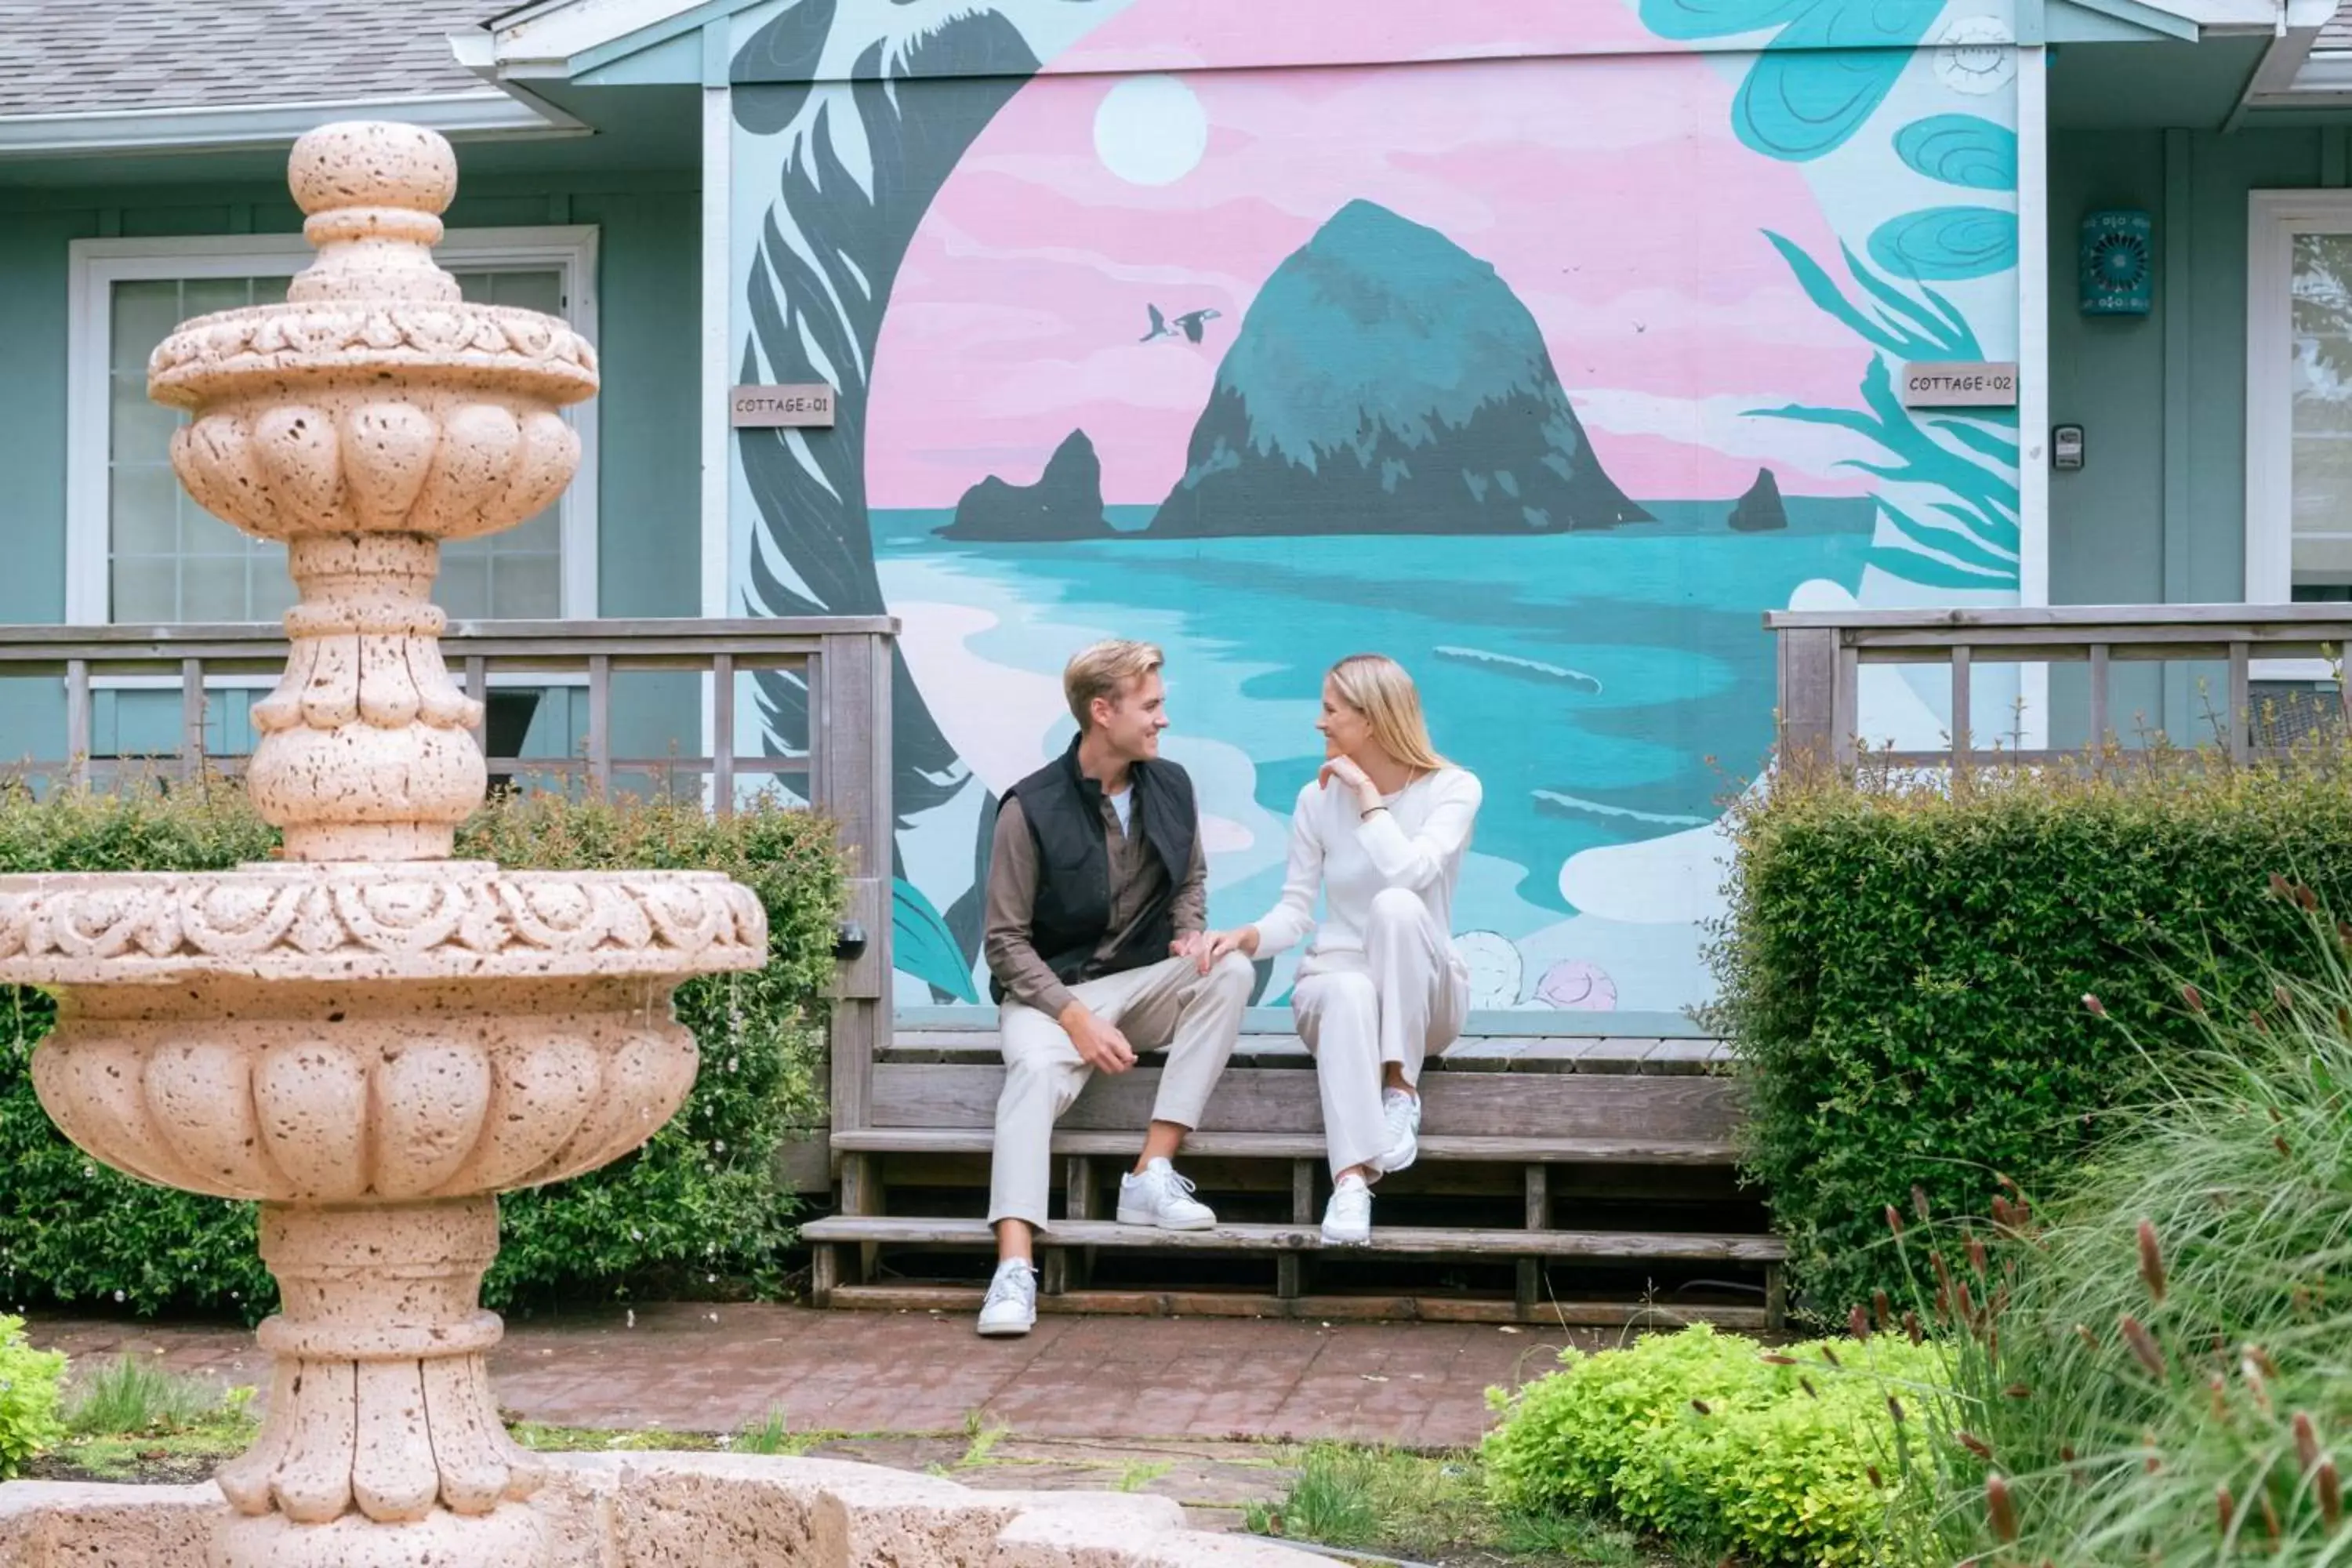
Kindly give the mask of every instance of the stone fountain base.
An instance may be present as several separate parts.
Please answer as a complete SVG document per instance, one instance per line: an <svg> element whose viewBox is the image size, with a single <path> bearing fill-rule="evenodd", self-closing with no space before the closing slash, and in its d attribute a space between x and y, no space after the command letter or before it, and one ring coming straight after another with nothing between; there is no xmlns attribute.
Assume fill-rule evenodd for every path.
<svg viewBox="0 0 2352 1568"><path fill-rule="evenodd" d="M1327 1561L1288 1547L1191 1530L1174 1500L1149 1496L980 1491L936 1478L841 1461L696 1453L546 1455L546 1481L515 1514L545 1542L545 1568L1306 1568ZM0 1486L0 1568L203 1568L217 1563L214 1536L233 1516L216 1487L21 1482ZM416 1552L401 1528L372 1524L353 1531L347 1568L370 1568L379 1561L470 1563L471 1555Z"/></svg>

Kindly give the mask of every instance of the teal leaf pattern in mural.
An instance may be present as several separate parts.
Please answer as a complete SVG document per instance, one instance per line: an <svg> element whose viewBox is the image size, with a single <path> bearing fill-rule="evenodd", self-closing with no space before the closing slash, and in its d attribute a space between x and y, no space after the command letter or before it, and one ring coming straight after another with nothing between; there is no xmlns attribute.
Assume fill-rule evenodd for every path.
<svg viewBox="0 0 2352 1568"><path fill-rule="evenodd" d="M2014 411L1937 416L1924 423L1897 396L1887 356L1902 359L1969 359L1981 357L1977 337L1955 306L1931 289L1916 284L1917 295L1874 272L1847 249L1844 265L1868 300L1857 302L1801 247L1767 232L1810 300L1877 350L1862 383L1862 408L1791 405L1750 411L1759 416L1845 429L1865 437L1887 455L1884 462L1848 458L1844 465L1888 481L1941 492L1926 519L1878 497L1879 512L1901 542L1874 545L1868 563L1906 581L1931 587L1999 590L2018 586L2021 531Z"/></svg>
<svg viewBox="0 0 2352 1568"><path fill-rule="evenodd" d="M2019 158L2016 132L1977 116L1955 113L1926 117L1903 127L1895 136L1895 148L1905 163L1923 175L1944 184L1984 191L2011 192L2016 189Z"/></svg>
<svg viewBox="0 0 2352 1568"><path fill-rule="evenodd" d="M1871 234L1868 248L1873 258L1886 271L1906 279L1952 280L1989 277L2011 268L2017 261L2018 225L2016 214L1982 206L1946 206L1921 210L1893 217Z"/></svg>
<svg viewBox="0 0 2352 1568"><path fill-rule="evenodd" d="M939 911L919 889L902 879L893 879L893 960L896 970L920 979L939 992L966 1003L977 1002L970 959Z"/></svg>
<svg viewBox="0 0 2352 1568"><path fill-rule="evenodd" d="M1847 142L1882 104L1910 61L1945 0L1641 0L1643 24L1664 38L1696 40L1777 29L1747 74L1733 108L1734 129L1745 144L1764 154L1792 163L1819 158Z"/></svg>

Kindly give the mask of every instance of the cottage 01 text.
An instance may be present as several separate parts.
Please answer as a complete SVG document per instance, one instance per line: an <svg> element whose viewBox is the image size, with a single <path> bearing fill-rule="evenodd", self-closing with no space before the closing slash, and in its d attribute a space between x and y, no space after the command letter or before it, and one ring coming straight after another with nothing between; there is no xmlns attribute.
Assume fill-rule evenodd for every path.
<svg viewBox="0 0 2352 1568"><path fill-rule="evenodd" d="M2016 406L2018 400L2018 367L2015 362L1923 362L1907 364L1902 373L1901 402L1910 407L1961 406Z"/></svg>
<svg viewBox="0 0 2352 1568"><path fill-rule="evenodd" d="M730 425L736 428L830 427L835 424L835 388L826 384L736 385L730 393Z"/></svg>

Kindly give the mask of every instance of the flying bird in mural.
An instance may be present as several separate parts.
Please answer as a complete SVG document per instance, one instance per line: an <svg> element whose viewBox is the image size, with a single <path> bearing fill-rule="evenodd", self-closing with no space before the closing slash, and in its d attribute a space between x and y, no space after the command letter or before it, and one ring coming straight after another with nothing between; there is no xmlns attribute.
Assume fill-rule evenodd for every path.
<svg viewBox="0 0 2352 1568"><path fill-rule="evenodd" d="M1219 318L1221 312L1213 309L1203 309L1178 316L1171 322L1156 305L1147 304L1151 329L1139 342L1148 342L1162 338L1175 338L1179 332L1191 342L1197 344L1202 342L1205 322Z"/></svg>

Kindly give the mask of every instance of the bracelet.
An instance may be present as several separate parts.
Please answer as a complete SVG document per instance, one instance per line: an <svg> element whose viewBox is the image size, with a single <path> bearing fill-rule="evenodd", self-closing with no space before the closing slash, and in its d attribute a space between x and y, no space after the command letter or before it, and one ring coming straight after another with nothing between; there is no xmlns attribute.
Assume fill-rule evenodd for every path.
<svg viewBox="0 0 2352 1568"><path fill-rule="evenodd" d="M1383 812L1390 809L1385 803L1381 803L1360 812L1360 822L1368 820L1370 816L1376 812Z"/></svg>

